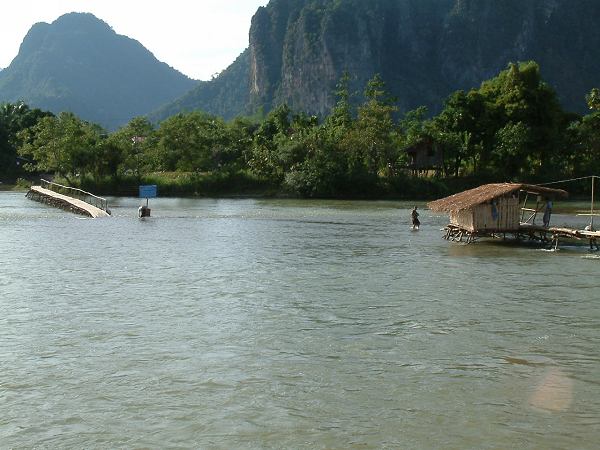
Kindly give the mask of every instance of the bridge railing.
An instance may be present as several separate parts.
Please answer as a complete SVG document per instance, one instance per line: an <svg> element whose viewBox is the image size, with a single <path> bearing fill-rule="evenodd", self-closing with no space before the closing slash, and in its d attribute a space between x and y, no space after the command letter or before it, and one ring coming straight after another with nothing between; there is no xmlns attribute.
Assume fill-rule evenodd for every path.
<svg viewBox="0 0 600 450"><path fill-rule="evenodd" d="M98 208L108 212L108 203L106 199L80 189L66 186L56 183L41 179L41 187L65 195L78 199Z"/></svg>

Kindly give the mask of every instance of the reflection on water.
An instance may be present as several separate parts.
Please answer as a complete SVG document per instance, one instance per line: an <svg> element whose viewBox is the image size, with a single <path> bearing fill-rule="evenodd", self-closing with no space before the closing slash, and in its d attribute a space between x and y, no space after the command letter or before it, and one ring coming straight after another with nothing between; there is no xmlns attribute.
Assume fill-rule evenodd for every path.
<svg viewBox="0 0 600 450"><path fill-rule="evenodd" d="M546 373L542 380L535 390L530 399L530 403L533 407L550 412L559 412L569 410L572 400L573 381L564 371L559 368L553 368Z"/></svg>
<svg viewBox="0 0 600 450"><path fill-rule="evenodd" d="M489 448L596 449L600 429L598 271L596 256L584 247L566 247L557 252L484 242L466 246L441 240L445 219L422 208L420 232L410 232L410 203L160 199L151 200L152 219L137 220L137 199L111 199L112 219L88 220L26 200L22 194L0 193L0 251L3 256L0 274L0 389L3 407L0 441L5 448Z"/></svg>

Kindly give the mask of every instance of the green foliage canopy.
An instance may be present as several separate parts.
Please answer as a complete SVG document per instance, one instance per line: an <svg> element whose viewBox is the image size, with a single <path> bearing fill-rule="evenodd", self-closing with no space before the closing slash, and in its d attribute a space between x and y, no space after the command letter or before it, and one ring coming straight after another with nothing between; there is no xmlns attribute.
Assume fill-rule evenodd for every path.
<svg viewBox="0 0 600 450"><path fill-rule="evenodd" d="M95 126L81 120L71 113L62 113L57 116L48 116L41 119L32 127L22 131L19 136L24 142L20 149L21 155L35 161L35 170L53 172L69 180L73 175L91 172L94 165L95 153L95 147L100 138L100 129Z"/></svg>
<svg viewBox="0 0 600 450"><path fill-rule="evenodd" d="M141 177L158 172L185 174L194 180L217 175L224 181L243 173L240 179L256 179L294 194L309 197L370 196L386 193L419 192L409 186L427 187L423 180L408 181L407 148L424 148L428 151L441 152L443 171L437 171L435 176L499 181L549 179L565 176L591 174L600 164L600 91L593 89L587 97L592 113L582 117L564 112L553 90L542 80L539 67L535 62L512 64L476 89L455 92L446 99L443 109L437 116L428 118L424 106L400 116L395 99L389 95L380 77L376 74L365 86L364 103L354 106L349 88L351 77L345 73L336 88L337 102L330 115L321 118L294 111L284 104L272 110L266 117L238 118L230 122L199 111L176 114L155 127L146 118L138 117L108 136L98 126L82 121L72 114L65 113L55 116L13 105L0 110L0 159L4 163L18 146L20 155L33 161L29 169L52 172L75 181L77 177L90 176L95 180L128 178L139 183Z"/></svg>
<svg viewBox="0 0 600 450"><path fill-rule="evenodd" d="M32 109L27 105L21 102L16 103L6 103L0 105L0 176L17 176L20 172L21 160L17 159L17 150L22 143L19 137L20 132L35 125L42 117L52 116L52 114L36 108Z"/></svg>

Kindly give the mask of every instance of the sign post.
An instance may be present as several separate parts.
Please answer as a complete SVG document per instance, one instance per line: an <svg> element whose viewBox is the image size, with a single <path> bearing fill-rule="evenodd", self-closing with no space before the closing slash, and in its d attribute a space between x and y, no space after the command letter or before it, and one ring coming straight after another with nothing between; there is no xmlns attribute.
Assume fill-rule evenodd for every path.
<svg viewBox="0 0 600 450"><path fill-rule="evenodd" d="M146 198L146 206L143 205L138 208L138 218L150 217L151 213L151 209L149 207L149 198L157 198L157 185L139 185L139 198Z"/></svg>

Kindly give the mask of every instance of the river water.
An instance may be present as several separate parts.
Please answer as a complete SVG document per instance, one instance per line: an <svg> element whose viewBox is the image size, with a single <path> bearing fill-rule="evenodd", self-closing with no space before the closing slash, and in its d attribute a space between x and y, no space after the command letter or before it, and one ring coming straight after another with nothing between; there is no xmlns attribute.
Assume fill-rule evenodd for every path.
<svg viewBox="0 0 600 450"><path fill-rule="evenodd" d="M392 202L155 199L150 202L153 218L137 220L138 199L112 198L112 219L86 219L27 200L22 192L0 194L0 448L170 448L377 449L596 449L600 438L600 259L584 248L564 247L556 252L484 242L468 245L445 242L440 235L447 218L421 209L422 229L414 233L409 226L411 204ZM555 214L554 222L572 220Z"/></svg>

